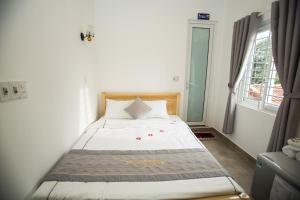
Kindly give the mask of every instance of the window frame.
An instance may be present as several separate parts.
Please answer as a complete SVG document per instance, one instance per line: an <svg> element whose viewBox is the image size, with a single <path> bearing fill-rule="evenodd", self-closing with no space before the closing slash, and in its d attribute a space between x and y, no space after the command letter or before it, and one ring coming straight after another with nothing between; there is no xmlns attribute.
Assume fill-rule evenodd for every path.
<svg viewBox="0 0 300 200"><path fill-rule="evenodd" d="M267 101L269 91L268 90L270 89L269 84L270 86L271 79L270 77L272 72L272 68L273 66L271 65L274 65L272 61L272 55L271 58L270 63L271 61L271 63L269 67L268 68L268 73L267 71L268 78L267 82L265 84L267 90L264 92L262 104L262 109L273 112L277 112L277 111L279 107L280 106L276 106L269 103Z"/></svg>
<svg viewBox="0 0 300 200"><path fill-rule="evenodd" d="M271 51L271 56L269 56L268 61L265 61L269 63L267 67L266 68L265 76L264 76L266 79L263 84L264 86L264 90L260 101L253 100L246 98L246 92L250 92L245 88L248 86L252 76L251 74L253 65L253 63L252 62L251 70L248 70L248 67L250 60L244 63L246 69L239 84L238 91L238 104L260 111L262 111L270 113L276 113L279 107L280 106L273 105L267 102L267 100L269 92L269 87L271 83L271 78L270 78L272 71L274 63L273 62L273 58L272 53ZM259 26L257 33L257 34L266 31L270 31L270 22L268 21L263 21ZM254 49L251 49L251 51L250 55L248 59L254 60L253 59ZM255 48L255 45L253 45L252 48ZM271 40L271 37L269 37L269 40ZM250 78L245 78L245 77L249 77ZM273 41L269 41L270 43Z"/></svg>

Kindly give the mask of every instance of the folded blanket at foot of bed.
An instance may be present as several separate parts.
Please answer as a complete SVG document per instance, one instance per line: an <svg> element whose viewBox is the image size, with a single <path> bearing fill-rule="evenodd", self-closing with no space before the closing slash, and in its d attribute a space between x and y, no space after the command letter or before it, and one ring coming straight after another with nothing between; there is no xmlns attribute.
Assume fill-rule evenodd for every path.
<svg viewBox="0 0 300 200"><path fill-rule="evenodd" d="M295 159L298 161L300 161L300 148L295 147L290 145L287 145L282 148L282 152L290 158Z"/></svg>
<svg viewBox="0 0 300 200"><path fill-rule="evenodd" d="M289 145L287 145L282 148L282 152L290 158L294 158L293 159L296 157L296 153L298 153L292 149L291 149Z"/></svg>
<svg viewBox="0 0 300 200"><path fill-rule="evenodd" d="M295 158L296 156L296 160L300 162L300 152L297 152Z"/></svg>
<svg viewBox="0 0 300 200"><path fill-rule="evenodd" d="M206 149L200 148L193 149L156 150L121 151L117 150L72 150L65 155L61 159L43 181L99 182L137 182L160 181L179 180L228 176L227 172L222 167Z"/></svg>

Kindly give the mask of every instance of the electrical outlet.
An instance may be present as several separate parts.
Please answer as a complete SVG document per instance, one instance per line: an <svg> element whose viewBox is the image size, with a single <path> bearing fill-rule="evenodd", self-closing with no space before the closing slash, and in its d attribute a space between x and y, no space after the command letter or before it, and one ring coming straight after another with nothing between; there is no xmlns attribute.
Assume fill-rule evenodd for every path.
<svg viewBox="0 0 300 200"><path fill-rule="evenodd" d="M13 82L9 82L9 84L11 92L11 99L18 99L25 98L27 97L26 86L25 81L11 81Z"/></svg>
<svg viewBox="0 0 300 200"><path fill-rule="evenodd" d="M12 81L14 82L9 82L9 85L11 93L11 99L19 99L20 97L19 92L18 85L16 81Z"/></svg>
<svg viewBox="0 0 300 200"><path fill-rule="evenodd" d="M3 102L7 101L11 99L11 92L10 87L8 82L0 82L0 101Z"/></svg>
<svg viewBox="0 0 300 200"><path fill-rule="evenodd" d="M174 75L172 79L174 82L178 82L179 80L179 76L175 75L175 77Z"/></svg>

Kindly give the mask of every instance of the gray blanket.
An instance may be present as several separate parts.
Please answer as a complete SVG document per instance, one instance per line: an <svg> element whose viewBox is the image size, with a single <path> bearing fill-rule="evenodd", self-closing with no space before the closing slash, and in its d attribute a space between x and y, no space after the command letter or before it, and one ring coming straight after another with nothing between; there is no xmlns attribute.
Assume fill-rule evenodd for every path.
<svg viewBox="0 0 300 200"><path fill-rule="evenodd" d="M45 181L63 181L86 182L136 182L159 181L179 180L190 179L214 177L227 176L227 173L206 149L182 149L178 150L153 150L133 151L103 150L105 151L91 150L72 150L62 158L44 180Z"/></svg>

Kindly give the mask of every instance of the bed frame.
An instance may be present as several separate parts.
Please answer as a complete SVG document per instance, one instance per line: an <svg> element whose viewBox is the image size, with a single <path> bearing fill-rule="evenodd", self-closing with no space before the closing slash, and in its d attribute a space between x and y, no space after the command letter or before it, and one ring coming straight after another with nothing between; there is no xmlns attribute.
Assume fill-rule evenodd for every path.
<svg viewBox="0 0 300 200"><path fill-rule="evenodd" d="M129 100L138 98L138 97L143 100L166 100L167 102L167 110L169 115L179 115L180 99L180 93L176 92L170 93L155 93L135 92L102 92L101 97L101 111L100 116L102 116L105 114L106 104L106 99L121 100Z"/></svg>
<svg viewBox="0 0 300 200"><path fill-rule="evenodd" d="M156 93L136 92L102 92L101 95L101 111L100 116L102 116L105 114L106 104L106 99L123 100L129 100L134 99L139 97L143 100L166 100L167 102L167 106L168 114L173 115L179 115L180 99L180 93L176 92L170 93L171 92L163 93ZM243 193L239 194L241 195L225 195L209 197L193 199L196 200L250 200L250 198L247 194Z"/></svg>

